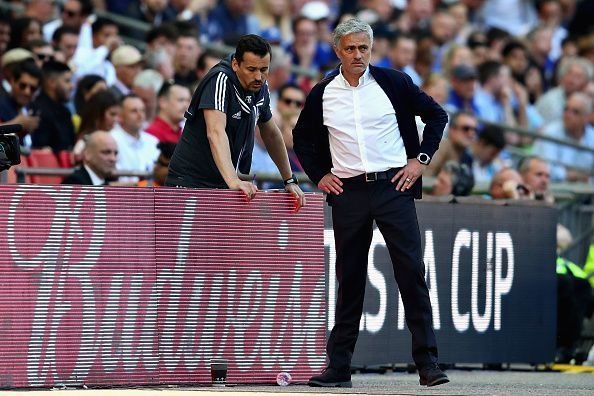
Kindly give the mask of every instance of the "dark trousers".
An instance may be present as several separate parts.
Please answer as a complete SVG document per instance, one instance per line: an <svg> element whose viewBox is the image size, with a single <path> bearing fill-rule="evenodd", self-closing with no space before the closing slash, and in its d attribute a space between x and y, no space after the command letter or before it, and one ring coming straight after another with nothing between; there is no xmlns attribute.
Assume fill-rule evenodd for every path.
<svg viewBox="0 0 594 396"><path fill-rule="evenodd" d="M341 370L350 368L351 361L359 331L359 325L362 313L367 275L368 254L372 237L374 219L385 240L393 265L395 278L403 300L407 325L412 334L412 356L418 367L437 362L437 346L432 324L432 313L428 289L424 278L425 268L422 258L421 241L413 195L410 191L400 192L387 180L372 182L346 182L344 178L343 193L337 196L333 195L328 197L328 201L332 208L333 225L336 247L336 274L338 282L338 289L335 325L328 340L327 349L330 367Z"/></svg>

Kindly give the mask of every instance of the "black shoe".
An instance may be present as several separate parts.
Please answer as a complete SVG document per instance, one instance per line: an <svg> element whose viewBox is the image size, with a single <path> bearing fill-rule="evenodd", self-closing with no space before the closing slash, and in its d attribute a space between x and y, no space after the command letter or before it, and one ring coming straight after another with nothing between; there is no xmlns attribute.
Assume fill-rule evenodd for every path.
<svg viewBox="0 0 594 396"><path fill-rule="evenodd" d="M352 386L350 370L337 370L333 368L328 367L319 375L311 377L308 383L309 386L316 387L335 387L352 388Z"/></svg>
<svg viewBox="0 0 594 396"><path fill-rule="evenodd" d="M420 385L427 386L429 387L447 383L449 382L449 379L445 373L441 370L437 364L433 363L423 367L419 370L420 382L419 380Z"/></svg>

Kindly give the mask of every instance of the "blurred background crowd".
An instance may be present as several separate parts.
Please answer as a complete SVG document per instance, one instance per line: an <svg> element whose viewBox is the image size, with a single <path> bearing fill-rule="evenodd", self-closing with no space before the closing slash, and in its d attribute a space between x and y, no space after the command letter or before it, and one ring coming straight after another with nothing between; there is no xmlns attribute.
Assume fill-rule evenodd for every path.
<svg viewBox="0 0 594 396"><path fill-rule="evenodd" d="M245 33L260 34L274 47L268 80L273 115L283 134L294 172L303 170L292 150L292 131L310 88L338 63L330 42L332 29L341 19L358 17L374 27L372 64L401 70L448 111L451 117L440 146L427 171L427 194L439 197L466 196L474 192L474 199L540 200L554 205L555 197L550 185L570 183L591 184L594 167L594 0L111 0L28 0L0 2L0 124L22 124L21 142L24 165L78 170L66 177L27 176L27 182L160 186L166 177L168 164L183 129L184 115L197 84L213 65L232 51L237 39ZM257 136L251 170L262 188L278 188L277 169ZM594 249L589 259L576 265L583 273L564 262L557 262L557 274L573 278L564 288L586 283L594 270ZM565 303L579 307L579 319L560 319L564 323L577 323L592 314L592 291L588 284L588 297ZM564 342L560 360L572 360L579 325ZM560 230L560 250L572 243L566 228ZM424 123L418 120L420 140Z"/></svg>

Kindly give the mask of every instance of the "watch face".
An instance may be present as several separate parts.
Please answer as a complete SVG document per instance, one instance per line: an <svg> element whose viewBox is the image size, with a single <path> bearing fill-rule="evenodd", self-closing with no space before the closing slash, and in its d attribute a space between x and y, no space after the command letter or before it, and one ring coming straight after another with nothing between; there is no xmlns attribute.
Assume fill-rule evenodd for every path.
<svg viewBox="0 0 594 396"><path fill-rule="evenodd" d="M428 164L430 160L430 158L428 154L424 153L420 153L417 157L418 160L423 164Z"/></svg>

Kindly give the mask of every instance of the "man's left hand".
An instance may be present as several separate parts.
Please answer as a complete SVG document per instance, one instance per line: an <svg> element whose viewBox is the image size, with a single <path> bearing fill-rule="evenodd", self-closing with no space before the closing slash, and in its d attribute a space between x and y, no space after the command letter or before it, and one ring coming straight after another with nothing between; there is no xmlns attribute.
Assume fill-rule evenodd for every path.
<svg viewBox="0 0 594 396"><path fill-rule="evenodd" d="M410 189L417 180L422 174L427 166L420 163L416 158L412 158L407 160L407 165L397 172L395 176L391 179L392 184L396 184L396 191L404 191Z"/></svg>
<svg viewBox="0 0 594 396"><path fill-rule="evenodd" d="M285 190L290 193L295 197L296 201L295 206L297 212L302 206L306 204L305 196L303 192L298 185L299 184L294 183L290 183L285 186Z"/></svg>

